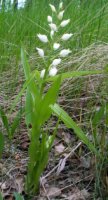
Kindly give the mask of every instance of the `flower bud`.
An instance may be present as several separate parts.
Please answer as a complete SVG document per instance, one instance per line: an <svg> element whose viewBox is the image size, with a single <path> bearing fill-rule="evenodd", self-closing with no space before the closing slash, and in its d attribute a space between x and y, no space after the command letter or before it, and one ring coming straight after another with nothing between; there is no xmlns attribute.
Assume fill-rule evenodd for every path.
<svg viewBox="0 0 108 200"><path fill-rule="evenodd" d="M48 42L48 39L46 35L38 34L37 35L41 42L46 43Z"/></svg>
<svg viewBox="0 0 108 200"><path fill-rule="evenodd" d="M39 48L36 48L40 57L44 58L44 53L43 49Z"/></svg>
<svg viewBox="0 0 108 200"><path fill-rule="evenodd" d="M57 68L56 67L52 67L49 71L49 76L55 76L57 73Z"/></svg>
<svg viewBox="0 0 108 200"><path fill-rule="evenodd" d="M73 34L71 32L70 34L66 33L67 34L62 34L64 35L60 38L64 41L68 41L66 40L70 39Z"/></svg>
<svg viewBox="0 0 108 200"><path fill-rule="evenodd" d="M59 43L54 43L53 46L54 51L55 50L59 49L60 45Z"/></svg>
<svg viewBox="0 0 108 200"><path fill-rule="evenodd" d="M57 31L57 27L56 24L53 23L49 24L49 25L51 29L51 30L56 31Z"/></svg>
<svg viewBox="0 0 108 200"><path fill-rule="evenodd" d="M70 49L63 49L65 50L61 50L60 55L60 57L64 57L68 56L69 53L71 53Z"/></svg>
<svg viewBox="0 0 108 200"><path fill-rule="evenodd" d="M60 2L59 7L59 9L62 9L63 7L63 2Z"/></svg>
<svg viewBox="0 0 108 200"><path fill-rule="evenodd" d="M45 73L45 69L43 69L40 74L40 77L43 78L44 78Z"/></svg>
<svg viewBox="0 0 108 200"><path fill-rule="evenodd" d="M59 57L58 59L54 59L51 65L52 66L56 66L60 64L61 63L61 59Z"/></svg>
<svg viewBox="0 0 108 200"><path fill-rule="evenodd" d="M54 32L55 31L51 30L50 35L51 38L53 38L54 34Z"/></svg>
<svg viewBox="0 0 108 200"><path fill-rule="evenodd" d="M50 23L52 23L52 17L51 16L47 16L47 21Z"/></svg>
<svg viewBox="0 0 108 200"><path fill-rule="evenodd" d="M49 4L50 8L51 8L52 12L56 12L55 6L51 4Z"/></svg>
<svg viewBox="0 0 108 200"><path fill-rule="evenodd" d="M64 10L60 12L59 11L58 18L60 20L62 20L64 12Z"/></svg>
<svg viewBox="0 0 108 200"><path fill-rule="evenodd" d="M70 19L66 20L65 20L61 22L60 26L63 27L67 26L69 24L70 20Z"/></svg>

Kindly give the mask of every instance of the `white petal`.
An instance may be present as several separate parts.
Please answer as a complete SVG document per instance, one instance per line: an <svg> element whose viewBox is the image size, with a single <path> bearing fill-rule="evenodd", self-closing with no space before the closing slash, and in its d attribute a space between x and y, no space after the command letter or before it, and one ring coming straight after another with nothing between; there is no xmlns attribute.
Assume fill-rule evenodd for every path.
<svg viewBox="0 0 108 200"><path fill-rule="evenodd" d="M59 11L58 18L60 20L62 20L64 12L64 10L60 12Z"/></svg>
<svg viewBox="0 0 108 200"><path fill-rule="evenodd" d="M59 7L59 9L62 9L63 7L63 2L60 2Z"/></svg>
<svg viewBox="0 0 108 200"><path fill-rule="evenodd" d="M61 59L59 57L58 59L54 59L51 65L54 66L56 66L60 64L61 63Z"/></svg>
<svg viewBox="0 0 108 200"><path fill-rule="evenodd" d="M41 42L46 43L48 42L48 39L46 35L39 34L37 35Z"/></svg>
<svg viewBox="0 0 108 200"><path fill-rule="evenodd" d="M60 38L64 41L68 41L66 40L70 39L73 34L72 33L68 34L69 33L65 34Z"/></svg>
<svg viewBox="0 0 108 200"><path fill-rule="evenodd" d="M49 25L51 29L51 30L56 31L57 31L57 27L56 24L53 23L49 24Z"/></svg>
<svg viewBox="0 0 108 200"><path fill-rule="evenodd" d="M36 48L40 57L44 58L44 53L43 49L39 48Z"/></svg>
<svg viewBox="0 0 108 200"><path fill-rule="evenodd" d="M69 24L70 20L70 19L66 20L65 20L61 22L60 26L63 27L64 27Z"/></svg>
<svg viewBox="0 0 108 200"><path fill-rule="evenodd" d="M51 16L47 16L47 21L50 23L52 23L52 17Z"/></svg>
<svg viewBox="0 0 108 200"><path fill-rule="evenodd" d="M43 78L45 74L45 69L43 69L40 74L40 77Z"/></svg>
<svg viewBox="0 0 108 200"><path fill-rule="evenodd" d="M51 4L48 5L51 7L52 12L56 12L55 6Z"/></svg>
<svg viewBox="0 0 108 200"><path fill-rule="evenodd" d="M55 76L57 73L57 68L56 67L52 67L49 71L49 75L51 76Z"/></svg>
<svg viewBox="0 0 108 200"><path fill-rule="evenodd" d="M60 57L64 57L68 56L69 53L71 53L70 49L63 49L65 50L61 50L60 55Z"/></svg>
<svg viewBox="0 0 108 200"><path fill-rule="evenodd" d="M50 35L51 38L53 38L54 34L54 32L55 31L51 30Z"/></svg>
<svg viewBox="0 0 108 200"><path fill-rule="evenodd" d="M54 51L55 50L59 49L60 45L59 43L54 43L53 46Z"/></svg>

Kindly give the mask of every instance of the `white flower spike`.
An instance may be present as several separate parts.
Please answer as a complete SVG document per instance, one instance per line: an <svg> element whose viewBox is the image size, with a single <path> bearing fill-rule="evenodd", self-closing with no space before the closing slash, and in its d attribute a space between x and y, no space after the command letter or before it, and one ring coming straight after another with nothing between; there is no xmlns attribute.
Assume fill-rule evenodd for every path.
<svg viewBox="0 0 108 200"><path fill-rule="evenodd" d="M57 68L56 67L52 67L49 71L49 76L55 76L57 73Z"/></svg>
<svg viewBox="0 0 108 200"><path fill-rule="evenodd" d="M62 9L63 7L63 2L60 2L59 7L59 9Z"/></svg>
<svg viewBox="0 0 108 200"><path fill-rule="evenodd" d="M61 50L60 55L60 57L64 57L68 56L71 52L70 49L63 49L65 50Z"/></svg>
<svg viewBox="0 0 108 200"><path fill-rule="evenodd" d="M73 34L72 33L68 34L70 33L65 33L67 34L62 34L64 35L60 38L64 41L68 41L66 40L70 39Z"/></svg>
<svg viewBox="0 0 108 200"><path fill-rule="evenodd" d="M50 4L49 3L50 9L51 7L52 12L56 12L56 9L54 5Z"/></svg>
<svg viewBox="0 0 108 200"><path fill-rule="evenodd" d="M54 43L53 46L54 51L55 50L59 49L60 45L59 43Z"/></svg>
<svg viewBox="0 0 108 200"><path fill-rule="evenodd" d="M51 16L47 16L47 21L50 23L52 23L52 17Z"/></svg>
<svg viewBox="0 0 108 200"><path fill-rule="evenodd" d="M40 57L44 58L44 53L43 49L39 48L36 48Z"/></svg>
<svg viewBox="0 0 108 200"><path fill-rule="evenodd" d="M59 57L58 59L54 59L51 65L52 66L54 67L60 64L61 63L61 59Z"/></svg>
<svg viewBox="0 0 108 200"><path fill-rule="evenodd" d="M61 22L60 26L63 27L67 26L69 24L70 20L70 19L66 20L65 20Z"/></svg>
<svg viewBox="0 0 108 200"><path fill-rule="evenodd" d="M45 73L45 69L43 69L40 74L40 77L43 78L44 78Z"/></svg>
<svg viewBox="0 0 108 200"><path fill-rule="evenodd" d="M60 12L59 11L58 18L60 20L62 20L64 12L64 10Z"/></svg>
<svg viewBox="0 0 108 200"><path fill-rule="evenodd" d="M37 35L41 42L46 43L48 42L48 39L46 35L39 34Z"/></svg>
<svg viewBox="0 0 108 200"><path fill-rule="evenodd" d="M49 25L51 29L51 30L56 31L57 31L57 27L56 24L53 23L49 24Z"/></svg>

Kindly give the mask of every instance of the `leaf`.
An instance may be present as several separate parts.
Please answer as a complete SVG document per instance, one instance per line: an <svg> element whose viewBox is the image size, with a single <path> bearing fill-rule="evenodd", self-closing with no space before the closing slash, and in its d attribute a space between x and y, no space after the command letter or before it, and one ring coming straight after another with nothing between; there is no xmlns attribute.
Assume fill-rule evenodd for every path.
<svg viewBox="0 0 108 200"><path fill-rule="evenodd" d="M61 195L61 190L59 188L55 187L52 186L52 188L51 186L47 192L47 196L51 198L53 198Z"/></svg>
<svg viewBox="0 0 108 200"><path fill-rule="evenodd" d="M23 65L24 73L27 81L28 80L29 80L31 72L30 67L27 60L25 52L23 46L21 49L21 60Z"/></svg>
<svg viewBox="0 0 108 200"><path fill-rule="evenodd" d="M40 122L38 123L44 124L45 121L48 120L49 116L50 118L51 112L51 108L48 106L55 103L57 98L60 86L61 81L61 77L60 76L56 79L58 80L55 80L51 87L50 87L48 91L44 97L40 105L40 120L39 118Z"/></svg>
<svg viewBox="0 0 108 200"><path fill-rule="evenodd" d="M105 106L104 104L97 112L96 110L94 117L92 121L93 127L96 127L100 122L101 121L103 116L104 116Z"/></svg>
<svg viewBox="0 0 108 200"><path fill-rule="evenodd" d="M19 124L21 116L21 112L23 112L23 109L22 111L20 110L17 114L12 123L10 130L10 137L11 139L14 135L15 131L17 128Z"/></svg>
<svg viewBox="0 0 108 200"><path fill-rule="evenodd" d="M0 158L1 158L4 147L4 137L2 133L0 131Z"/></svg>
<svg viewBox="0 0 108 200"><path fill-rule="evenodd" d="M3 200L2 194L0 192L0 200Z"/></svg>
<svg viewBox="0 0 108 200"><path fill-rule="evenodd" d="M96 154L97 154L97 152L94 146L89 140L82 130L78 126L70 117L61 107L60 109L60 106L56 104L50 106L54 113L59 117L60 117L60 118L65 124L68 128L72 128L80 140L87 145L90 150Z"/></svg>
<svg viewBox="0 0 108 200"><path fill-rule="evenodd" d="M31 94L27 88L26 96L25 109L25 119L27 127L31 124L32 124L32 113L33 103Z"/></svg>
<svg viewBox="0 0 108 200"><path fill-rule="evenodd" d="M57 79L59 75L61 75L62 79L61 77L61 81L63 81L68 78L72 78L84 76L91 75L103 74L105 72L102 70L93 70L89 71L91 70L88 70L84 71L76 71L68 72L60 74L53 77L48 78L47 81L47 82L56 80Z"/></svg>
<svg viewBox="0 0 108 200"><path fill-rule="evenodd" d="M60 154L64 152L65 148L65 146L61 143L55 146L55 152L58 154Z"/></svg>
<svg viewBox="0 0 108 200"><path fill-rule="evenodd" d="M31 80L29 84L28 83L28 87L32 95L36 94L34 95L36 95L38 91L36 86L35 81L33 78L31 79L31 75L32 76L33 76L31 72L29 64L27 60L25 52L23 48L21 48L21 58L22 62L25 75L26 80L28 81L28 80L32 79Z"/></svg>
<svg viewBox="0 0 108 200"><path fill-rule="evenodd" d="M15 199L16 200L24 200L24 198L18 193L14 193Z"/></svg>
<svg viewBox="0 0 108 200"><path fill-rule="evenodd" d="M8 134L9 135L10 134L9 125L7 117L2 108L0 108L0 116L2 120L2 122L4 126L5 127Z"/></svg>

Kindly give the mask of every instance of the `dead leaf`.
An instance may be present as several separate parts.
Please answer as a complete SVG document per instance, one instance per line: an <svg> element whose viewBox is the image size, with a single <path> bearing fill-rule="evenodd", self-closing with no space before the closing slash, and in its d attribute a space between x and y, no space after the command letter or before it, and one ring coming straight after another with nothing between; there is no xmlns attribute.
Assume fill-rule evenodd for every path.
<svg viewBox="0 0 108 200"><path fill-rule="evenodd" d="M24 190L24 177L21 175L20 175L16 177L15 182L17 190L17 192L22 193Z"/></svg>
<svg viewBox="0 0 108 200"><path fill-rule="evenodd" d="M65 147L61 142L60 144L55 146L55 152L58 154L60 154L64 152L65 148Z"/></svg>
<svg viewBox="0 0 108 200"><path fill-rule="evenodd" d="M62 158L59 162L57 170L57 175L59 175L61 171L62 172L64 170L66 162L66 161L65 157L63 160Z"/></svg>
<svg viewBox="0 0 108 200"><path fill-rule="evenodd" d="M60 195L61 194L61 190L59 188L55 187L50 187L47 193L47 196L51 198L52 197L56 197Z"/></svg>
<svg viewBox="0 0 108 200"><path fill-rule="evenodd" d="M77 188L76 188L73 194L68 197L67 200L85 200L90 197L90 195L86 189L81 190L81 191Z"/></svg>
<svg viewBox="0 0 108 200"><path fill-rule="evenodd" d="M85 168L88 169L90 168L91 164L91 158L89 157L82 157L80 158L81 164L80 166Z"/></svg>

